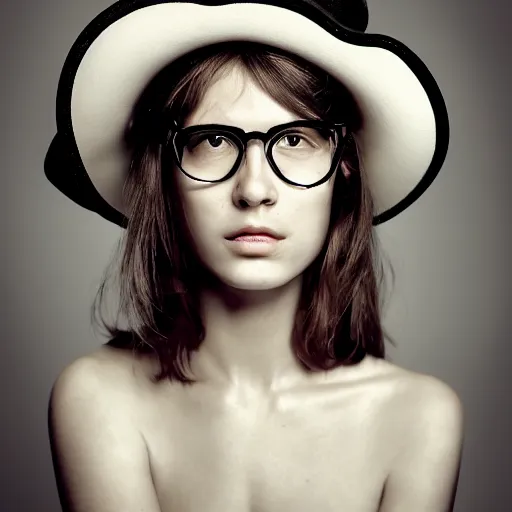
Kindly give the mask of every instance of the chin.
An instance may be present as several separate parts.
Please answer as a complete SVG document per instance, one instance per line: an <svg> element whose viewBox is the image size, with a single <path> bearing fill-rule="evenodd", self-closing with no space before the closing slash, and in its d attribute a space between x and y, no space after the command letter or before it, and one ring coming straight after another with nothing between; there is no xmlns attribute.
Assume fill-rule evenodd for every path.
<svg viewBox="0 0 512 512"><path fill-rule="evenodd" d="M223 281L224 284L234 289L242 291L269 291L275 289L281 288L287 284L289 284L293 279L288 280L278 281L262 278L264 279L231 280L233 281Z"/></svg>
<svg viewBox="0 0 512 512"><path fill-rule="evenodd" d="M300 268L291 268L282 264L276 265L275 262L271 264L264 261L247 260L243 265L232 264L230 268L218 269L210 268L210 270L216 278L221 284L237 290L248 291L267 291L284 287L292 282L301 276L304 269Z"/></svg>

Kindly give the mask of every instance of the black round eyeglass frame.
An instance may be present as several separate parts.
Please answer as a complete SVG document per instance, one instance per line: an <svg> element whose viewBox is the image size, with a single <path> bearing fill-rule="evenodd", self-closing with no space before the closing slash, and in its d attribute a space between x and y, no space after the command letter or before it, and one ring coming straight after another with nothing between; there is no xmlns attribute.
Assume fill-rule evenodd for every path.
<svg viewBox="0 0 512 512"><path fill-rule="evenodd" d="M176 121L172 119L170 128L163 147L167 149L171 144L173 160L181 171L190 178L197 181L209 183L218 183L230 179L239 169L246 152L248 141L253 140L261 140L264 145L264 151L268 162L273 172L283 181L291 185L303 188L313 188L326 182L333 174L339 165L348 133L343 134L344 123L331 123L313 120L300 120L271 127L266 133L258 131L246 132L240 128L226 125L214 124L195 125L184 128L178 127ZM304 127L332 131L336 136L336 147L332 159L331 167L326 175L318 181L308 185L301 184L288 179L282 174L274 160L272 154L273 146L288 132L297 127ZM222 178L215 180L209 180L201 179L191 175L184 170L181 165L179 151L177 145L179 138L203 131L214 131L217 136L227 135L236 145L239 151L238 156L230 171Z"/></svg>

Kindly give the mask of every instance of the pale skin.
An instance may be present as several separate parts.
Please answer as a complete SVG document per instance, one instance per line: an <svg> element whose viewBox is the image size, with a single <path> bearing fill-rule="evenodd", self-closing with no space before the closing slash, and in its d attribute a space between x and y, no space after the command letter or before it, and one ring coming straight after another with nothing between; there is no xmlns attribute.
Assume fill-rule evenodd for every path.
<svg viewBox="0 0 512 512"><path fill-rule="evenodd" d="M452 508L462 450L462 407L456 394L440 380L405 370L385 361L368 356L358 365L308 375L296 361L290 347L291 330L300 292L301 275L317 254L326 236L334 179L313 189L297 189L279 180L267 164L259 140L250 143L245 164L228 182L205 186L180 174L179 182L191 231L203 262L219 279L221 286L203 291L201 301L207 336L191 363L197 383L189 387L167 382L153 384L149 379L158 369L155 359L105 347L68 365L56 381L51 396L50 429L55 464L67 510L75 512L345 512L449 512ZM186 124L219 123L241 127L246 131L267 131L270 127L297 119L236 70L213 84ZM253 223L270 227L286 236L278 250L270 256L255 258L241 257L225 244L224 234Z"/></svg>

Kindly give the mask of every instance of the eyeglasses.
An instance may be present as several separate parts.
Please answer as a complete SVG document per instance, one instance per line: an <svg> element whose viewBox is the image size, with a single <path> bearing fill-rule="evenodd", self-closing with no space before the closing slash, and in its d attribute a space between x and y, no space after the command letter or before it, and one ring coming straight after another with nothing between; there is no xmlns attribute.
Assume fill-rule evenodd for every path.
<svg viewBox="0 0 512 512"><path fill-rule="evenodd" d="M236 127L214 124L197 125L184 128L179 128L174 120L164 148L172 149L173 159L181 171L190 178L201 182L216 183L228 180L237 172L244 158L249 140L259 140L263 141L266 158L273 171L280 179L289 184L306 188L318 186L330 178L339 164L347 136L344 132L345 124L341 123L336 124L319 121L300 120L273 127L265 133L257 131L248 132Z"/></svg>

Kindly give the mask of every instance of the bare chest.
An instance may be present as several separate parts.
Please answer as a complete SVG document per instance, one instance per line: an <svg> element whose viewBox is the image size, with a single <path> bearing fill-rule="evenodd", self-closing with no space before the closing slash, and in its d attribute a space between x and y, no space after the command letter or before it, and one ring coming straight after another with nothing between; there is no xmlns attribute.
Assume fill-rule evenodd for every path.
<svg viewBox="0 0 512 512"><path fill-rule="evenodd" d="M386 441L391 426L379 420L379 402L360 394L326 390L321 392L297 392L268 399L247 396L201 393L178 396L172 401L148 403L141 428L147 442L153 478L163 512L303 512L315 510L326 512L376 512L393 453L392 447Z"/></svg>

